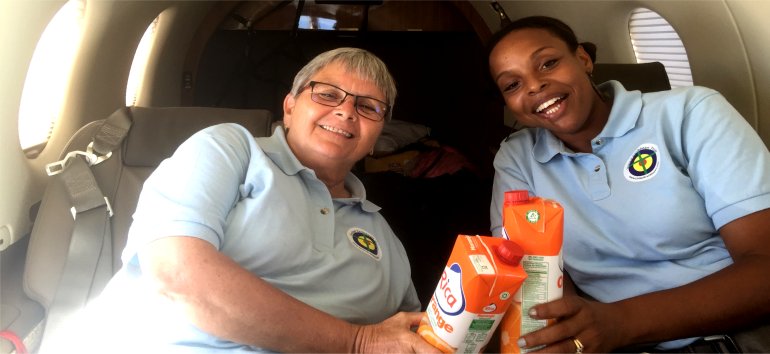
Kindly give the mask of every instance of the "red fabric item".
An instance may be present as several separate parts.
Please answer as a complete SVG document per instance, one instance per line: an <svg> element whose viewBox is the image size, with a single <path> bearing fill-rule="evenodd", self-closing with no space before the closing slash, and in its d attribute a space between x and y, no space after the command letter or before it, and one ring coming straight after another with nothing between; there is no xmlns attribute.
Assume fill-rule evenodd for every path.
<svg viewBox="0 0 770 354"><path fill-rule="evenodd" d="M17 354L29 354L22 340L14 333L10 331L4 330L0 332L0 338L3 338L11 342L14 346Z"/></svg>
<svg viewBox="0 0 770 354"><path fill-rule="evenodd" d="M440 176L446 174L453 174L462 169L466 168L472 171L476 171L475 166L467 160L467 158L454 148L447 146L440 147L423 153L418 157L418 160L413 168L409 173L409 177L416 177L431 178Z"/></svg>

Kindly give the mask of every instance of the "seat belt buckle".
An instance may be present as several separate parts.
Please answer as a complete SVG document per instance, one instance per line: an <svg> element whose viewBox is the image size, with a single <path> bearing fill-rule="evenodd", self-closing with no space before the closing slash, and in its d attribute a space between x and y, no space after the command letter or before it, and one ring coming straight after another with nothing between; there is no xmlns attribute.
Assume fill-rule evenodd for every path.
<svg viewBox="0 0 770 354"><path fill-rule="evenodd" d="M63 172L66 167L73 157L74 158L80 156L84 157L88 165L91 166L98 164L111 157L112 153L111 151L104 155L99 156L94 153L93 148L94 143L93 141L87 146L86 151L80 151L78 150L69 152L63 159L46 165L46 173L50 176L52 176Z"/></svg>
<svg viewBox="0 0 770 354"><path fill-rule="evenodd" d="M61 160L50 163L45 166L47 174L51 176L58 174L64 171L64 170L71 160L72 159L78 156L83 156L86 158L86 162L90 160L90 156L86 152L80 151L71 151Z"/></svg>
<svg viewBox="0 0 770 354"><path fill-rule="evenodd" d="M702 340L710 345L711 345L711 350L718 353L742 353L741 349L730 335L713 335L702 338Z"/></svg>
<svg viewBox="0 0 770 354"><path fill-rule="evenodd" d="M110 202L109 203L109 199L105 196L104 198L105 202L105 205L107 209L108 215L111 218L114 214L113 209ZM71 214L73 218L73 220L76 220L77 213L78 213L74 205L70 209Z"/></svg>

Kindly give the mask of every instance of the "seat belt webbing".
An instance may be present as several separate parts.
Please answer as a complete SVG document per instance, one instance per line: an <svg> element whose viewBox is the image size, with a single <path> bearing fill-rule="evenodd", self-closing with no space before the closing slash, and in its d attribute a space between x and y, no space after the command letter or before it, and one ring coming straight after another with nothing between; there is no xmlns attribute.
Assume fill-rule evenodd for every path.
<svg viewBox="0 0 770 354"><path fill-rule="evenodd" d="M94 136L93 141L93 150L100 155L107 155L116 149L120 144L128 132L132 124L132 121L128 106L116 111L107 118Z"/></svg>
<svg viewBox="0 0 770 354"><path fill-rule="evenodd" d="M93 148L100 156L93 155L92 151L71 153L60 162L61 170L55 173L60 176L73 205L72 212L75 221L63 271L54 297L48 309L43 339L40 350L42 354L47 350L55 351L67 339L62 330L70 317L85 307L90 296L94 279L103 250L112 251L112 240L110 218L113 212L108 199L101 190L89 166L105 161L120 144L130 128L132 122L128 108L122 108L108 117L96 133L89 149Z"/></svg>
<svg viewBox="0 0 770 354"><path fill-rule="evenodd" d="M76 158L60 175L73 199L75 220L66 260L55 296L48 310L44 333L44 338L39 352L44 353L49 349L54 353L68 339L62 330L67 324L68 320L87 304L91 290L93 280L105 242L111 241L110 208L90 171L90 169L82 158Z"/></svg>

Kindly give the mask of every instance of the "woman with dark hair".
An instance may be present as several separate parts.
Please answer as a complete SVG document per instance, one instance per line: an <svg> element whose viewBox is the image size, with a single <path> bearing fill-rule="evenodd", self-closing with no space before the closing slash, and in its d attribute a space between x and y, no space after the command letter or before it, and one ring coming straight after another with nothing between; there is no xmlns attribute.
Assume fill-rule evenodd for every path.
<svg viewBox="0 0 770 354"><path fill-rule="evenodd" d="M652 93L625 90L617 80L596 85L592 82L593 58L580 43L571 29L561 21L547 17L528 17L512 23L494 37L489 50L489 71L507 106L525 128L512 134L502 144L493 164L496 171L491 209L492 234L501 236L503 195L506 190L523 189L535 195L558 200L565 208L563 261L565 272L576 287L566 286L564 298L533 307L529 315L536 319L558 319L555 325L512 339L525 349L545 345L544 351L565 352L632 350L719 351L714 347L704 347L704 336L736 332L758 325L770 316L770 185L770 153L752 128L719 92L699 86ZM761 351L762 347L743 347L743 351Z"/></svg>

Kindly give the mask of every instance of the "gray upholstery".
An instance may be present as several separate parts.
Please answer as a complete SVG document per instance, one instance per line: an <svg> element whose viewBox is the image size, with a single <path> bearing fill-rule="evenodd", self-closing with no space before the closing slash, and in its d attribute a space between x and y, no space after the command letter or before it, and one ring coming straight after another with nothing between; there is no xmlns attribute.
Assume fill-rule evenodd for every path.
<svg viewBox="0 0 770 354"><path fill-rule="evenodd" d="M89 298L97 296L111 276L121 266L120 253L125 245L127 233L142 184L162 160L171 155L179 144L200 129L223 122L233 122L242 125L251 131L254 136L266 136L271 134L272 114L265 110L248 110L200 107L167 107L161 108L131 107L132 126L120 149L113 152L112 157L91 168L103 193L109 198L115 213L111 220L113 241L111 249L103 249L98 265L98 271L90 290ZM56 293L58 283L65 263L74 223L70 211L71 204L60 179L51 176L30 237L24 277L24 290L32 298L48 309ZM84 150L103 121L99 120L84 126L70 140L61 155L74 150Z"/></svg>
<svg viewBox="0 0 770 354"><path fill-rule="evenodd" d="M649 63L629 64L620 64L598 63L594 64L594 69L592 75L594 82L598 84L610 80L616 80L622 83L627 90L639 90L643 92L663 91L671 89L670 83L664 65L659 62L653 62Z"/></svg>

